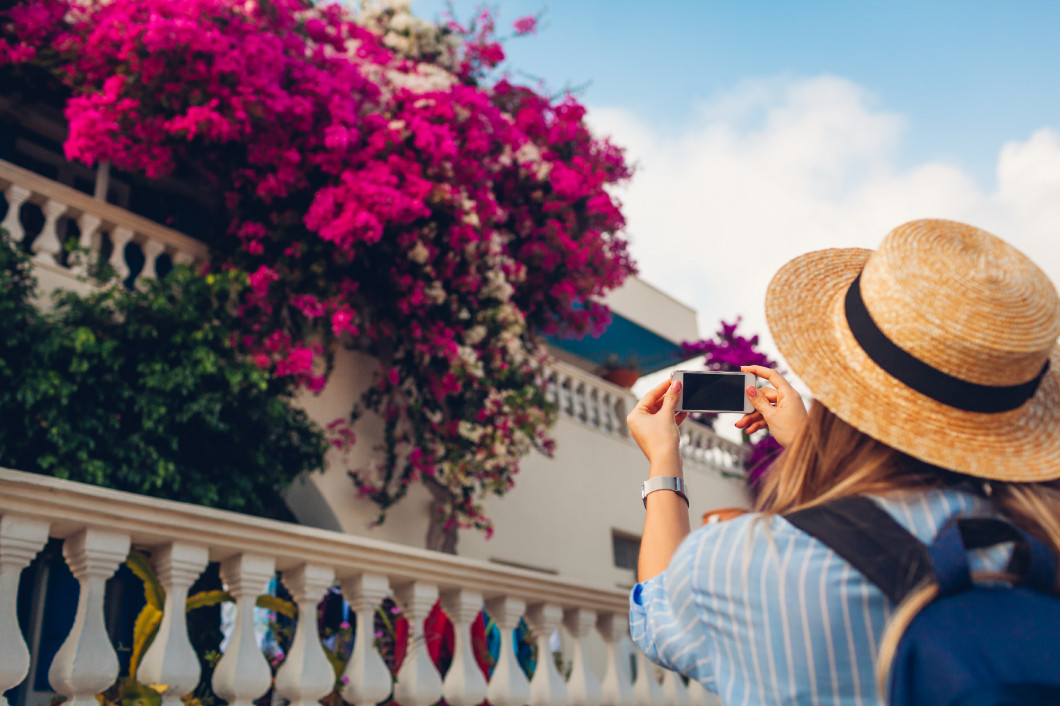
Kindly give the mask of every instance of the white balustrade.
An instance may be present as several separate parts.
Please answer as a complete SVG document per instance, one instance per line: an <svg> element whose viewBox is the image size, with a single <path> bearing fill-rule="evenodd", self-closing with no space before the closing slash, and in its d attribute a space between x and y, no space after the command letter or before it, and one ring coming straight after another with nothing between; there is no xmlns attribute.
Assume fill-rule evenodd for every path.
<svg viewBox="0 0 1060 706"><path fill-rule="evenodd" d="M569 701L566 683L556 667L552 658L550 641L553 634L562 623L563 611L560 606L549 604L535 604L528 612L526 618L535 634L537 649L536 669L530 682L530 695L529 705L534 706L548 706L552 704L565 704Z"/></svg>
<svg viewBox="0 0 1060 706"><path fill-rule="evenodd" d="M173 542L152 551L152 563L159 583L166 593L162 619L152 644L145 653L137 670L137 679L144 684L163 685L162 706L181 706L181 697L191 692L199 682L201 675L200 664L188 637L185 605L189 589L207 565L208 553L206 548L199 545Z"/></svg>
<svg viewBox="0 0 1060 706"><path fill-rule="evenodd" d="M41 550L48 538L49 522L11 515L0 518L0 706L8 706L2 694L8 689L21 683L29 671L30 655L18 625L17 608L18 585L23 570Z"/></svg>
<svg viewBox="0 0 1060 706"><path fill-rule="evenodd" d="M31 247L38 261L53 265L58 265L62 249L62 243L58 237L57 228L58 220L68 209L67 205L53 199L48 199L41 207L45 220L41 232L33 242Z"/></svg>
<svg viewBox="0 0 1060 706"><path fill-rule="evenodd" d="M525 706L530 700L530 684L518 661L513 634L525 611L526 603L519 599L508 597L499 597L487 601L487 611L499 629L501 638L498 656L487 690L487 698L492 706Z"/></svg>
<svg viewBox="0 0 1060 706"><path fill-rule="evenodd" d="M656 668L641 651L637 651L637 674L633 686L633 691L639 706L651 706L665 702L665 697L655 675Z"/></svg>
<svg viewBox="0 0 1060 706"><path fill-rule="evenodd" d="M321 644L317 623L317 604L334 581L334 569L313 564L303 564L282 574L283 581L298 609L296 630L292 643L284 661L277 671L275 682L276 692L294 706L315 706L318 701L332 691L335 680L335 674Z"/></svg>
<svg viewBox="0 0 1060 706"><path fill-rule="evenodd" d="M6 229L14 241L21 242L25 236L24 228L20 220L22 205L26 203L33 194L29 189L24 188L11 181L4 191L8 209L3 222L0 222L0 228Z"/></svg>
<svg viewBox="0 0 1060 706"><path fill-rule="evenodd" d="M69 271L73 277L84 276L98 257L104 232L109 233L114 248L108 262L123 279L131 273L124 246L132 242L142 250L145 260L134 284L142 286L142 279L156 277L158 259L166 255L175 263L204 262L208 257L208 249L204 244L176 231L6 161L0 159L0 186L8 208L0 227L6 229L17 243L33 236L30 248L36 261L63 271L62 256L61 224L67 219L76 222L80 231L79 247L88 254L88 259L80 255L70 258ZM21 220L25 204L35 204L44 216L44 223L39 234L26 233Z"/></svg>
<svg viewBox="0 0 1060 706"><path fill-rule="evenodd" d="M397 681L394 687L394 699L403 706L432 706L442 695L443 687L441 677L431 659L427 649L424 628L424 621L438 598L438 590L436 586L423 581L414 581L396 590L395 596L409 625L409 648L397 675Z"/></svg>
<svg viewBox="0 0 1060 706"><path fill-rule="evenodd" d="M269 665L257 643L254 630L254 609L257 598L264 593L275 571L275 560L254 554L238 554L221 563L221 577L236 603L236 615L234 628L228 645L214 671L212 682L214 692L232 706L251 706L252 702L267 692L271 685L272 677Z"/></svg>
<svg viewBox="0 0 1060 706"><path fill-rule="evenodd" d="M172 706L199 681L199 666L188 637L183 603L209 557L221 563L221 578L236 602L235 625L212 678L215 693L230 703L246 706L270 689L272 675L253 631L254 604L278 569L299 610L293 641L275 679L276 697L300 706L309 706L330 692L335 674L322 649L316 629L316 604L336 577L356 619L353 650L343 670L341 696L355 706L376 705L391 693L392 678L373 641L375 611L393 587L413 635L393 693L402 706L432 706L441 696L454 706L474 706L486 698L495 706L630 706L634 704L707 704L706 696L694 687L682 693L669 683L665 692L653 679L653 668L641 656L634 685L618 643L627 637L628 591L506 566L310 528L124 493L0 468L0 688L17 687L33 665L14 615L19 576L49 535L64 540L63 553L80 587L76 620L48 672L52 687L76 706L97 706L96 694L114 684L119 665L103 620L105 583L134 546L148 551L165 599L162 622L139 667L138 680L159 690L165 706ZM443 682L425 647L424 621L440 592L444 609L454 624L453 660ZM500 628L501 647L491 680L486 683L470 647L470 628L486 597L486 610ZM523 616L533 628L538 654L532 681L528 681L518 661L513 632ZM554 665L549 640L562 623L573 638L562 660L572 666L568 684ZM605 674L594 674L585 653L586 641L595 628L608 648Z"/></svg>
<svg viewBox="0 0 1060 706"><path fill-rule="evenodd" d="M486 699L487 691L487 682L475 659L470 637L470 629L473 622L478 616L483 606L483 597L479 592L456 589L444 593L442 597L442 605L453 624L454 632L454 640L452 661L443 681L443 697L447 703L453 706L476 706Z"/></svg>
<svg viewBox="0 0 1060 706"><path fill-rule="evenodd" d="M681 676L675 672L665 669L661 687L664 698L668 703L680 706L691 706L691 699L687 688L682 680Z"/></svg>
<svg viewBox="0 0 1060 706"><path fill-rule="evenodd" d="M604 702L610 706L636 706L637 700L632 688L632 682L628 664L620 648L621 640L629 634L629 623L627 614L604 613L598 617L597 627L607 647L606 673L601 683L601 688Z"/></svg>
<svg viewBox="0 0 1060 706"><path fill-rule="evenodd" d="M585 653L584 638L588 636L596 625L597 617L595 612L582 608L570 608L564 612L564 624L571 636L573 643L572 672L568 682L569 702L572 706L600 706L603 702L603 693L599 681L590 668Z"/></svg>
<svg viewBox="0 0 1060 706"><path fill-rule="evenodd" d="M63 554L70 569L80 586L77 609L73 627L54 658L49 671L49 682L56 691L66 697L69 706L97 706L95 695L113 684L118 677L119 661L105 630L103 608L105 583L127 557L130 547L129 534L86 527L64 541Z"/></svg>
<svg viewBox="0 0 1060 706"><path fill-rule="evenodd" d="M374 630L374 618L377 608L389 592L389 581L384 577L372 574L359 574L343 581L341 585L343 594L355 615L354 641L352 653L344 671L345 683L342 692L343 699L357 706L372 706L384 700L391 693L392 683L390 672L379 653L373 646Z"/></svg>

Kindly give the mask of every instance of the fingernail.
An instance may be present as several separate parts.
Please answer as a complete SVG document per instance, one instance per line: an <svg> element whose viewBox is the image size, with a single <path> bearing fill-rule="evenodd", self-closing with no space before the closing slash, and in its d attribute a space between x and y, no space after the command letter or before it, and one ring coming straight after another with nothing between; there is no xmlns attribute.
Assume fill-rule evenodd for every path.
<svg viewBox="0 0 1060 706"><path fill-rule="evenodd" d="M752 386L748 386L746 390L748 397L752 398L756 396L757 394L757 390L756 388Z"/></svg>
<svg viewBox="0 0 1060 706"><path fill-rule="evenodd" d="M680 389L681 383L675 380L671 384L668 391L669 392L677 393Z"/></svg>

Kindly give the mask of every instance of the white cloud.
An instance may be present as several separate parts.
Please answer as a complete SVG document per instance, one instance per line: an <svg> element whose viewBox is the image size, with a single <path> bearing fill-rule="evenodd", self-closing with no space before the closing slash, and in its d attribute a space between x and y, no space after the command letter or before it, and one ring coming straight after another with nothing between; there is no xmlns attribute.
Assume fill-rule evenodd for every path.
<svg viewBox="0 0 1060 706"><path fill-rule="evenodd" d="M744 330L768 336L763 309L764 291L774 271L797 254L824 247L875 247L891 228L914 218L937 217L969 222L1003 237L1031 256L1056 282L1060 282L1060 131L1044 127L1029 138L1004 144L999 151L996 189L987 191L954 165L926 162L904 170L895 166L907 120L879 109L869 91L843 78L823 76L817 78L750 80L703 105L695 124L677 133L664 133L625 110L593 107L588 111L595 130L625 147L638 168L632 183L618 194L624 204L633 251L647 280L698 309L701 335L713 334L719 320L744 315Z"/></svg>

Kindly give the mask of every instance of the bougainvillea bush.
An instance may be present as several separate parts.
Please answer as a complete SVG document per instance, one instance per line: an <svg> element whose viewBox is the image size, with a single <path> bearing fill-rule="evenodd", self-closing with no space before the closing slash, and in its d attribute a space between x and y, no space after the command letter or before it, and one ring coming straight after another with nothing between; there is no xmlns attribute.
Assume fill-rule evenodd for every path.
<svg viewBox="0 0 1060 706"><path fill-rule="evenodd" d="M739 317L732 323L721 322L720 327L713 337L694 342L684 342L681 347L685 357L703 356L705 369L715 371L738 371L741 366L755 365L776 369L779 364L759 349L759 336L753 335L749 338L737 332L741 321ZM743 464L748 471L747 480L749 488L754 492L764 474L781 449L767 429L752 440L745 436L751 447ZM716 414L697 415L697 420L712 427L716 419Z"/></svg>
<svg viewBox="0 0 1060 706"><path fill-rule="evenodd" d="M632 272L619 205L607 190L631 174L619 149L587 131L584 108L569 94L555 98L495 75L504 55L491 15L484 12L466 26L453 21L439 26L416 19L401 2L370 6L356 13L339 4L313 4L305 0L22 0L0 15L0 64L46 70L68 88L66 156L90 165L106 159L116 168L154 178L190 168L223 194L229 220L227 237L210 243L214 268L237 268L250 273L250 292L241 305L242 346L259 364L319 391L326 382L327 359L336 342L371 353L380 361L373 385L353 412L381 414L387 425L378 467L350 469L357 491L386 509L404 495L410 483L425 481L434 493L437 519L450 529L460 524L490 527L479 505L483 494L508 490L521 457L533 447L551 451L547 430L554 415L539 384L543 333L587 333L607 324L601 296ZM534 30L533 17L517 21L516 34ZM340 423L334 430L337 446L352 438Z"/></svg>

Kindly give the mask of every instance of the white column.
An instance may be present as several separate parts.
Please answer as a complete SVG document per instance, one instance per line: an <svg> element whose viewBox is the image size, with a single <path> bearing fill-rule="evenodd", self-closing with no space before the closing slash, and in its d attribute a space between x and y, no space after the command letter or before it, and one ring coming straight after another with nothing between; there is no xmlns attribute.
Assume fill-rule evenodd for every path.
<svg viewBox="0 0 1060 706"><path fill-rule="evenodd" d="M442 680L427 651L424 630L424 620L439 597L437 587L431 584L417 581L406 585L396 591L395 596L409 624L410 645L397 676L397 681L394 687L394 699L403 706L432 706L442 695Z"/></svg>
<svg viewBox="0 0 1060 706"><path fill-rule="evenodd" d="M655 665L650 662L639 648L636 652L637 658L637 674L633 687L637 702L641 706L653 706L662 702L664 698L662 690L655 678Z"/></svg>
<svg viewBox="0 0 1060 706"><path fill-rule="evenodd" d="M125 256L125 247L132 239L134 234L130 229L123 227L115 227L110 233L113 249L109 259L109 263L118 277L119 281L123 281L130 275L130 270L127 264Z"/></svg>
<svg viewBox="0 0 1060 706"><path fill-rule="evenodd" d="M0 228L6 229L14 242L21 242L25 236L24 229L20 220L21 208L31 195L31 191L12 183L3 191L8 205L8 210L2 223L0 223Z"/></svg>
<svg viewBox="0 0 1060 706"><path fill-rule="evenodd" d="M294 569L282 573L283 582L298 607L298 617L295 634L286 658L278 670L275 679L276 692L294 706L316 706L318 701L333 690L335 682L335 674L321 644L317 624L317 604L334 581L334 571L328 567L309 564L304 564Z"/></svg>
<svg viewBox="0 0 1060 706"><path fill-rule="evenodd" d="M194 259L193 255L185 251L178 250L173 256L173 261L175 265L190 265L194 263Z"/></svg>
<svg viewBox="0 0 1060 706"><path fill-rule="evenodd" d="M524 706L530 702L530 689L529 682L518 662L514 644L513 633L526 609L525 601L507 597L499 597L487 601L487 612L500 629L501 639L499 654L487 690L487 698L492 706Z"/></svg>
<svg viewBox="0 0 1060 706"><path fill-rule="evenodd" d="M196 687L201 677L200 663L188 637L185 604L189 589L208 564L208 551L204 546L175 542L153 550L151 560L158 580L165 592L163 617L153 641L141 660L136 677L141 684L166 685L162 695L162 706L181 706L181 698Z"/></svg>
<svg viewBox="0 0 1060 706"><path fill-rule="evenodd" d="M145 278L150 279L157 279L156 265L159 256L163 254L165 250L165 245L159 241L149 240L143 244L143 252L145 259L143 268L137 278L137 285L141 287L146 286Z"/></svg>
<svg viewBox="0 0 1060 706"><path fill-rule="evenodd" d="M229 592L236 601L237 611L232 637L212 677L213 691L231 706L251 706L253 701L268 691L272 680L271 670L257 642L254 630L254 611L256 599L265 592L275 570L275 559L249 554L241 554L229 558L221 563L221 577Z"/></svg>
<svg viewBox="0 0 1060 706"><path fill-rule="evenodd" d="M15 516L3 516L0 520L0 706L7 706L7 700L1 695L7 690L21 683L28 673L29 665L29 653L17 621L17 602L19 582L23 569L30 563L47 541L49 525L43 521Z"/></svg>
<svg viewBox="0 0 1060 706"><path fill-rule="evenodd" d="M551 652L550 641L552 635L562 623L563 611L558 605L538 604L531 607L527 613L527 620L534 632L537 646L537 656L534 674L530 682L530 690L531 696L529 702L530 706L564 706L569 701L566 682L555 666Z"/></svg>
<svg viewBox="0 0 1060 706"><path fill-rule="evenodd" d="M48 199L41 208L46 220L39 235L32 243L31 248L35 255L36 260L49 264L58 265L62 248L62 244L58 237L57 230L58 219L67 211L68 206L52 199Z"/></svg>
<svg viewBox="0 0 1060 706"><path fill-rule="evenodd" d="M477 706L486 699L487 689L486 680L475 658L471 644L470 633L471 625L483 608L483 598L480 593L458 589L442 594L442 606L453 624L454 634L453 659L443 682L443 699L452 706Z"/></svg>
<svg viewBox="0 0 1060 706"><path fill-rule="evenodd" d="M94 261L99 251L97 234L102 224L102 219L92 213L83 213L77 220L80 233L79 243L81 250L75 258L76 270L82 274L87 274L88 268Z"/></svg>
<svg viewBox="0 0 1060 706"><path fill-rule="evenodd" d="M77 610L73 627L55 657L49 671L49 682L55 691L67 697L67 706L98 706L95 695L112 685L118 676L119 662L105 629L103 609L105 583L127 557L130 546L130 537L126 534L92 528L87 528L66 539L63 546L63 553L72 573L80 585Z"/></svg>
<svg viewBox="0 0 1060 706"><path fill-rule="evenodd" d="M566 609L564 616L564 624L573 639L573 659L571 676L568 682L569 702L570 706L601 706L603 699L600 683L590 667L586 658L583 641L592 631L596 623L596 614L592 611L579 608Z"/></svg>
<svg viewBox="0 0 1060 706"><path fill-rule="evenodd" d="M601 685L604 702L610 706L636 706L636 699L632 687L632 678L627 661L621 647L622 641L628 633L628 616L613 613L600 615L597 622L597 628L607 646L607 662L606 673Z"/></svg>
<svg viewBox="0 0 1060 706"><path fill-rule="evenodd" d="M344 597L355 614L355 627L353 650L344 672L346 682L341 694L344 700L356 706L373 706L387 698L392 688L392 679L389 670L374 645L374 618L377 608L390 591L386 577L370 574L361 574L342 581L341 587Z"/></svg>
<svg viewBox="0 0 1060 706"><path fill-rule="evenodd" d="M664 670L661 688L663 694L666 702L670 706L691 706L691 699L687 688L678 673L670 670Z"/></svg>

